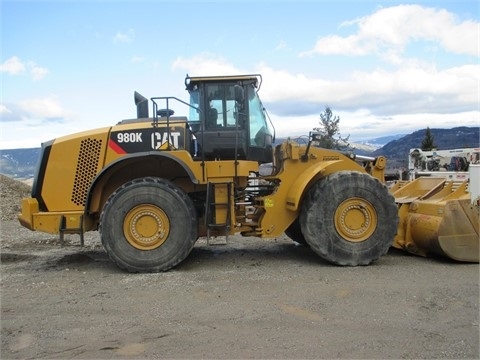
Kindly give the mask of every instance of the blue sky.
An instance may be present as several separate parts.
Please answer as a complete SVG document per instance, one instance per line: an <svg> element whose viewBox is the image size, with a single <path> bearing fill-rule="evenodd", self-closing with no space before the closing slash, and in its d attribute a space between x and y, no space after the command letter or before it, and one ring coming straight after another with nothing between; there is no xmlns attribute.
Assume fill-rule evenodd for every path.
<svg viewBox="0 0 480 360"><path fill-rule="evenodd" d="M419 1L413 2L369 0L335 1L95 1L18 1L1 0L1 51L0 55L1 99L1 149L38 147L42 142L78 131L113 125L120 120L137 116L132 96L135 89L147 97L170 95L189 100L184 88L185 73L193 76L259 73L264 77L260 95L275 125L277 136L299 136L319 125L319 115L328 104L340 118L340 133L354 141L430 128L480 125L480 16L479 1ZM176 115L186 115L186 108L177 108Z"/></svg>

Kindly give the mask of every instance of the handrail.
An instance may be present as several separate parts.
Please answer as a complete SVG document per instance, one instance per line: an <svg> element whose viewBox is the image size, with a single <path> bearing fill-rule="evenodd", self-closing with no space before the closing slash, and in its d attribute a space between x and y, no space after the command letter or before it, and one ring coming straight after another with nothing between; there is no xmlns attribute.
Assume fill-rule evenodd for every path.
<svg viewBox="0 0 480 360"><path fill-rule="evenodd" d="M170 96L164 97L152 97L151 100L153 104L153 116L154 122L153 120L152 126L156 127L158 126L159 118L158 110L159 106L156 100L165 100L166 105L167 133L167 138L168 140L167 149L170 150L170 128L169 123L171 114L169 106L169 100L175 100L191 108L197 110L201 115L202 110L198 107L192 105L176 97ZM202 146L201 153L201 157L203 172L204 181L205 179L205 168L204 164L205 160L203 148ZM201 125L200 129L202 140L202 145L204 140L203 135L204 131ZM190 122L187 116L187 124L190 128Z"/></svg>

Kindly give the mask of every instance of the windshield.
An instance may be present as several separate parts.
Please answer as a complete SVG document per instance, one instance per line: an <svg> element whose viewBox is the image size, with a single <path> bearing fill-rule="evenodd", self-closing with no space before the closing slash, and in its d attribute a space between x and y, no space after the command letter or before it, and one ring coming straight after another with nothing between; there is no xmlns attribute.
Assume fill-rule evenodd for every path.
<svg viewBox="0 0 480 360"><path fill-rule="evenodd" d="M265 142L266 136L264 135L269 135L273 136L273 132L270 128L265 115L265 111L263 105L260 100L257 93L253 85L248 87L248 99L250 131L250 145L254 146L265 147Z"/></svg>

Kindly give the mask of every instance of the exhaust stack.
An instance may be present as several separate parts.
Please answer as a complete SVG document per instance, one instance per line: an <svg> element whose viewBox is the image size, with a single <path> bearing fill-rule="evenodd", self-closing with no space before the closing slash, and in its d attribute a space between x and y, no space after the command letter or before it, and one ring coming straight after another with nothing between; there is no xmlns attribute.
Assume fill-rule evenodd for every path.
<svg viewBox="0 0 480 360"><path fill-rule="evenodd" d="M137 118L141 119L142 118L148 118L149 116L148 103L148 99L146 98L136 91L134 93L134 98L135 104L137 108Z"/></svg>

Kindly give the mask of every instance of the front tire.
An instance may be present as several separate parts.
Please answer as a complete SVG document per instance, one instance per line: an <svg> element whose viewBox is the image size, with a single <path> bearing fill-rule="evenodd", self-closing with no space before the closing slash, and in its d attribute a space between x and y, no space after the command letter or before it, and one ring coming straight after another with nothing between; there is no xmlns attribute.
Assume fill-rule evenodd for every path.
<svg viewBox="0 0 480 360"><path fill-rule="evenodd" d="M356 172L342 171L330 175L313 185L303 202L299 218L303 236L312 249L325 260L335 264L353 266L370 264L386 253L392 244L396 233L398 221L397 207L393 197L385 186L376 179L366 174Z"/></svg>
<svg viewBox="0 0 480 360"><path fill-rule="evenodd" d="M110 258L121 268L131 272L156 272L169 270L185 259L191 251L197 238L197 217L192 201L184 192L169 181L157 178L146 177L141 179L136 179L125 184L113 193L106 202L100 218L100 232L103 245Z"/></svg>

